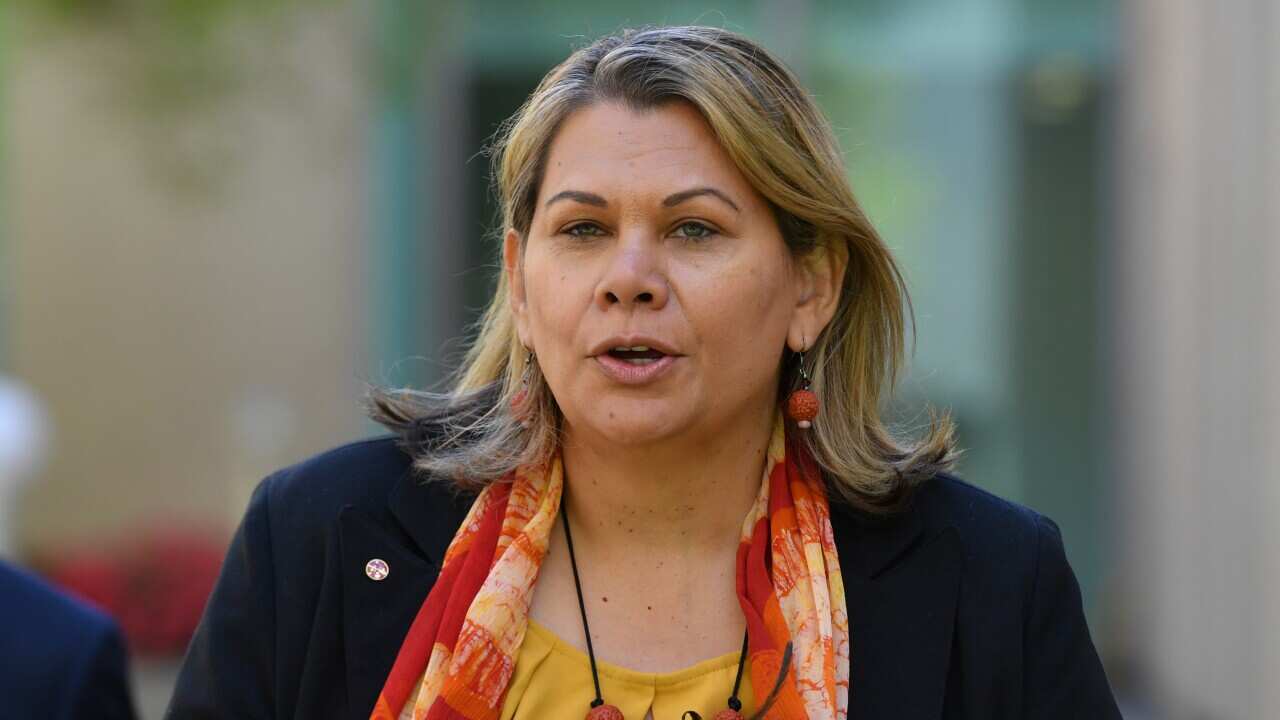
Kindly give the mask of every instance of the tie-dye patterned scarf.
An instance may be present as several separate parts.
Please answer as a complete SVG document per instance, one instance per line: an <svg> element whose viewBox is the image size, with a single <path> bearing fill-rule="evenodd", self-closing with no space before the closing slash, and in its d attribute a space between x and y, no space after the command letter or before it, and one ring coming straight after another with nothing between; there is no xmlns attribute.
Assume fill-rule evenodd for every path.
<svg viewBox="0 0 1280 720"><path fill-rule="evenodd" d="M448 548L440 574L407 633L371 716L372 720L497 720L525 631L534 584L559 507L564 475L559 452L548 463L518 469L481 491ZM769 719L845 720L848 706L849 636L844 591L821 473L802 445L789 438L781 410L775 416L767 463L758 495L744 522L737 557L737 592L749 635L750 679L755 697L761 698L774 689L782 664L783 650L790 641L794 651L787 677L767 715ZM583 698L584 713L591 698Z"/></svg>

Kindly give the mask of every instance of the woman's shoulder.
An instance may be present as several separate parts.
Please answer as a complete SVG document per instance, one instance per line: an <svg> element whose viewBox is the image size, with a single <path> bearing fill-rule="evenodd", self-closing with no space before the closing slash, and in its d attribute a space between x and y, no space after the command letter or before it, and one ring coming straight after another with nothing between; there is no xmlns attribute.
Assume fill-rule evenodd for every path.
<svg viewBox="0 0 1280 720"><path fill-rule="evenodd" d="M1072 717L1120 718L1085 617L1082 590L1066 551L1060 526L1045 513L998 495L951 474L941 474L921 486L918 508L922 522L959 540L962 574L956 630L964 635L960 645L987 647L986 658L1013 659L1022 678L1026 717L1042 717L1062 707ZM996 663L987 667L1008 668L1007 664Z"/></svg>
<svg viewBox="0 0 1280 720"><path fill-rule="evenodd" d="M260 522L270 528L270 536L297 545L310 545L330 533L343 513L358 513L378 525L395 526L398 508L410 503L429 521L436 516L452 519L458 512L460 500L451 488L415 469L412 457L404 448L398 435L386 434L362 439L332 447L272 472L259 482L249 503L245 518L260 518Z"/></svg>
<svg viewBox="0 0 1280 720"><path fill-rule="evenodd" d="M915 507L926 527L932 526L939 529L949 526L955 527L963 539L986 544L1003 545L1029 537L1033 540L1041 527L1049 527L1056 531L1057 524L1046 515L1026 505L999 495L975 484L952 472L941 472L923 484L916 490Z"/></svg>
<svg viewBox="0 0 1280 720"><path fill-rule="evenodd" d="M1057 523L1044 513L983 488L953 472L940 472L917 487L908 510L910 523L920 525L919 540L925 542L951 532L958 540L967 574L974 579L986 579L995 584L1010 582L1020 585L1033 580L1047 563L1066 569L1067 561L1060 529Z"/></svg>
<svg viewBox="0 0 1280 720"><path fill-rule="evenodd" d="M1059 526L1045 514L983 488L950 471L940 471L915 485L902 508L891 513L855 509L841 501L840 512L832 514L834 535L842 557L848 552L850 566L871 579L912 558L928 558L961 565L970 581L1026 590L1044 567L1066 565L1065 555Z"/></svg>
<svg viewBox="0 0 1280 720"><path fill-rule="evenodd" d="M369 506L384 500L394 485L412 471L412 459L400 446L396 436L388 434L356 440L328 448L273 471L261 481L258 492L266 492L272 504L282 503L324 515L348 505Z"/></svg>

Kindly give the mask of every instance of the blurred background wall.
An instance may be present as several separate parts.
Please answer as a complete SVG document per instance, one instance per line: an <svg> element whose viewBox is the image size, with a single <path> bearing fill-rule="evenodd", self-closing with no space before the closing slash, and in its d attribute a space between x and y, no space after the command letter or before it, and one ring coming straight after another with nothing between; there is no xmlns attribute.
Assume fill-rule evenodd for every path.
<svg viewBox="0 0 1280 720"><path fill-rule="evenodd" d="M1121 642L1147 694L1160 700L1172 717L1243 718L1280 717L1280 459L1280 153L1280 6L1274 2L1172 3L1145 0L1126 6L1122 104L1117 169L1123 223L1109 263L1116 313L1112 371L1117 389L1114 485L1123 493L1114 551L1123 573Z"/></svg>
<svg viewBox="0 0 1280 720"><path fill-rule="evenodd" d="M347 10L303 14L288 28L247 27L237 39L240 68L205 71L245 74L225 79L232 87L183 87L180 78L139 77L135 63L170 62L165 56L141 58L128 37L89 26L31 38L10 59L7 116L6 369L32 386L49 407L53 437L43 477L26 495L16 531L27 547L89 540L175 512L224 524L240 511L261 470L357 432L351 406L365 360L365 258L359 241L366 223L363 181L365 116ZM142 98L171 89L145 85L164 81L196 98Z"/></svg>
<svg viewBox="0 0 1280 720"><path fill-rule="evenodd" d="M904 426L919 424L924 400L954 411L967 453L959 471L972 482L1046 513L1060 523L1107 669L1133 718L1262 718L1280 705L1280 531L1275 440L1279 436L1280 284L1280 15L1273 1L1031 0L665 2L429 3L404 0L16 1L0 8L0 213L0 372L36 396L47 419L46 448L20 491L3 498L11 555L53 573L59 559L118 548L176 526L220 553L254 483L271 470L338 443L376 432L356 407L364 381L429 386L443 378L491 287L496 252L483 144L551 66L594 37L632 24L700 22L754 36L795 68L838 130L855 191L903 264L915 304L918 345L893 409ZM164 706L176 653L158 640L137 656L138 693L151 717Z"/></svg>

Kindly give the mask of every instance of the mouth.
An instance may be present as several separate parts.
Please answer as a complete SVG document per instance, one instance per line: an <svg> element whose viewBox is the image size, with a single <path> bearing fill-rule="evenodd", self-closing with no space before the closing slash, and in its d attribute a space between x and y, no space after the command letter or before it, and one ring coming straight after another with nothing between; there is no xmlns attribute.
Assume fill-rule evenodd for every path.
<svg viewBox="0 0 1280 720"><path fill-rule="evenodd" d="M649 346L619 346L607 350L594 356L597 364L607 377L620 384L636 386L651 383L668 374L679 356L668 354Z"/></svg>
<svg viewBox="0 0 1280 720"><path fill-rule="evenodd" d="M659 361L668 355L656 349L642 346L625 348L615 348L603 353L612 358L637 366L648 365Z"/></svg>

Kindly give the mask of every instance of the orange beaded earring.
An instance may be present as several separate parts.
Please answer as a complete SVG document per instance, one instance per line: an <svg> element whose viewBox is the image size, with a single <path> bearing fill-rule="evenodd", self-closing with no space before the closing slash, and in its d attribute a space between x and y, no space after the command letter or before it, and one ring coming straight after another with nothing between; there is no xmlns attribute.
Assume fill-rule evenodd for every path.
<svg viewBox="0 0 1280 720"><path fill-rule="evenodd" d="M804 387L792 391L787 398L787 416L796 421L798 426L803 429L810 428L819 411L819 400L816 394L810 390L811 382L804 365L804 349L798 351L798 368Z"/></svg>

